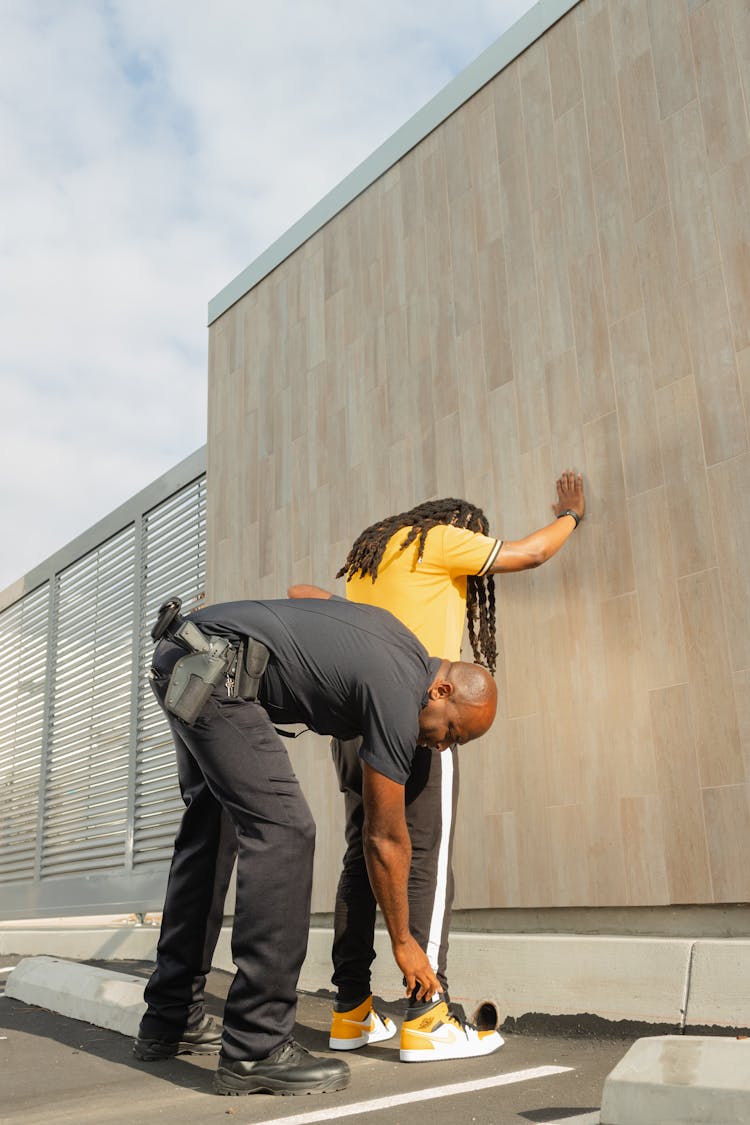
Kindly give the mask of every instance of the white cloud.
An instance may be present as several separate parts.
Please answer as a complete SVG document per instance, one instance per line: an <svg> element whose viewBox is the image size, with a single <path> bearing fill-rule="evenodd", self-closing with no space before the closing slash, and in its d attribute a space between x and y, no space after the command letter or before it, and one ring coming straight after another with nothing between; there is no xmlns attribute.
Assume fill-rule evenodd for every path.
<svg viewBox="0 0 750 1125"><path fill-rule="evenodd" d="M0 590L205 442L207 302L525 11L531 0L414 0L408 6L391 0L279 0L273 5L251 0L81 0L4 0L0 59L1 229L0 333L4 441L0 443L5 522L0 563ZM166 432L160 420L165 409L174 410L174 426Z"/></svg>

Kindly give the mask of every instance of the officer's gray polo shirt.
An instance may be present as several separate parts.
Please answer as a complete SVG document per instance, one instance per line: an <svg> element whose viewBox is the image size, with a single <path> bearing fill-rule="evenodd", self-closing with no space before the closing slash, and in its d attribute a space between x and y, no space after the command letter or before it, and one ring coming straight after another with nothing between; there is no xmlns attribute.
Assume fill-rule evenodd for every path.
<svg viewBox="0 0 750 1125"><path fill-rule="evenodd" d="M230 636L251 636L265 644L271 654L258 699L276 724L304 723L318 733L345 739L363 736L360 757L376 771L403 785L408 778L418 739L418 714L428 701L428 690L440 666L440 659L431 657L413 634L388 611L335 598L327 599L304 599L230 602L204 607L190 617L202 630Z"/></svg>

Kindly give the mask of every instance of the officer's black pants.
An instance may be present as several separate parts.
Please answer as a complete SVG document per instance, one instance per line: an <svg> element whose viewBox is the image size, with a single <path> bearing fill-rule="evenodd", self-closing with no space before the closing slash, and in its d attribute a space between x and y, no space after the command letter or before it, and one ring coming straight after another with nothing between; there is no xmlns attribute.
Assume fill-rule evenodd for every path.
<svg viewBox="0 0 750 1125"><path fill-rule="evenodd" d="M443 989L447 993L447 958L454 885L452 862L455 816L458 797L458 755L455 747L440 753L418 746L405 790L406 818L412 849L408 889L410 931L427 955ZM334 920L333 965L332 981L336 987L338 1001L355 1003L366 997L370 990L370 972L375 953L373 942L376 912L376 900L370 885L364 855L362 833L364 819L361 762L357 753L361 740L342 741L333 739L332 752L340 787L345 796L346 850L337 890Z"/></svg>
<svg viewBox="0 0 750 1125"><path fill-rule="evenodd" d="M203 1013L203 990L222 921L223 907L236 849L238 862L236 903L231 950L237 969L225 1006L222 1053L233 1059L262 1059L292 1036L296 1010L296 987L308 940L315 825L284 746L260 704L228 699L218 689L207 703L195 724L188 726L167 714L175 741L181 790L186 808L175 843L154 972L144 993L148 1007L139 1032L144 1037L179 1038L181 1030L199 1023ZM169 672L152 679L154 691L162 707Z"/></svg>

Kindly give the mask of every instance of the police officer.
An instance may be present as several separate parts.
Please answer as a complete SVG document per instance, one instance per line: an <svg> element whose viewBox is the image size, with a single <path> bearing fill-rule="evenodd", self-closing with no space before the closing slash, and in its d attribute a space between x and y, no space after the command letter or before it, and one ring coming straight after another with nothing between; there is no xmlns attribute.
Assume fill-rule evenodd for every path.
<svg viewBox="0 0 750 1125"><path fill-rule="evenodd" d="M134 1047L137 1057L150 1060L191 1052L220 1054L214 1089L221 1094L269 1093L298 1094L343 1089L350 1079L345 1062L314 1057L293 1041L297 981L306 950L309 922L315 825L274 724L305 723L312 731L346 739L361 735L364 782L365 844L369 876L388 928L394 956L409 991L423 999L439 991L439 983L423 950L410 934L407 893L410 847L404 812L404 787L418 743L438 752L481 736L492 724L496 707L495 683L485 668L431 657L408 629L386 611L333 598L234 602L202 608L189 619L203 635L237 644L250 637L268 649L268 661L255 701L235 696L231 681L217 683L196 717L188 722L171 713L166 704L170 681L186 650L169 638L159 641L154 656L151 684L172 728L185 811L175 843L155 969L145 991L147 1006ZM237 969L225 1006L223 1036L204 1011L205 980L219 931L237 837L237 894L231 949Z"/></svg>

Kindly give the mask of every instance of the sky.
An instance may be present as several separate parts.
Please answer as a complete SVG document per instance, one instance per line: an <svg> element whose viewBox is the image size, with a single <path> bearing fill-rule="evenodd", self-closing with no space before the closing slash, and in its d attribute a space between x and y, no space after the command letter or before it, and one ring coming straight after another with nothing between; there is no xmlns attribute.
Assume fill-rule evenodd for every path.
<svg viewBox="0 0 750 1125"><path fill-rule="evenodd" d="M207 304L212 298L533 5L526 0L273 0L0 0L0 393L2 397L0 591L15 581L206 442Z"/></svg>

